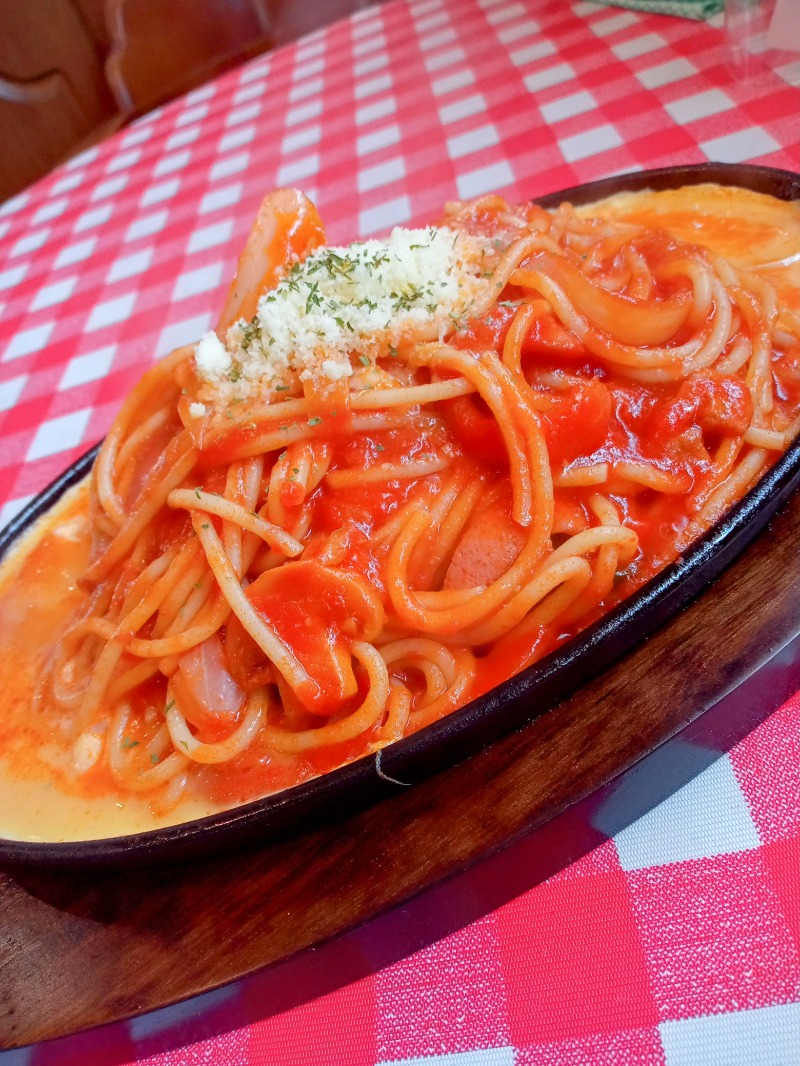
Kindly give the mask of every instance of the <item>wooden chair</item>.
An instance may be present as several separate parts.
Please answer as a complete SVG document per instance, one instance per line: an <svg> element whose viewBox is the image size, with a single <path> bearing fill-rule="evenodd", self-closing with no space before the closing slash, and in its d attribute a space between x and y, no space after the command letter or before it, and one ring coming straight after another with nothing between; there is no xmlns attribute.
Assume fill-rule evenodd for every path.
<svg viewBox="0 0 800 1066"><path fill-rule="evenodd" d="M202 83L246 59L292 39L378 0L109 0L0 0L0 144L0 202L12 195L68 157L102 139L127 122Z"/></svg>

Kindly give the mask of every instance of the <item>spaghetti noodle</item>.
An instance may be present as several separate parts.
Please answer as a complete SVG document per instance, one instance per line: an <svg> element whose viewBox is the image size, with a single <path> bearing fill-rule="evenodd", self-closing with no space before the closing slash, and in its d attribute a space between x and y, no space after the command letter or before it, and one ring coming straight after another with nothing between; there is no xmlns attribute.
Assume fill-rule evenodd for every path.
<svg viewBox="0 0 800 1066"><path fill-rule="evenodd" d="M448 241L461 257L437 290L387 274L388 244L328 250L316 211L299 193L268 197L240 264L215 336L177 351L147 373L129 396L102 447L91 480L92 549L76 611L47 659L34 699L40 733L65 789L146 794L161 812L198 793L224 806L275 791L384 746L440 718L571 638L668 564L753 485L800 430L800 318L766 278L659 229L559 208L511 207L498 197L447 206L444 225L419 240ZM314 343L284 333L283 298ZM378 322L385 309L373 287L384 285L394 313ZM373 274L369 289L356 285L361 268Z"/></svg>

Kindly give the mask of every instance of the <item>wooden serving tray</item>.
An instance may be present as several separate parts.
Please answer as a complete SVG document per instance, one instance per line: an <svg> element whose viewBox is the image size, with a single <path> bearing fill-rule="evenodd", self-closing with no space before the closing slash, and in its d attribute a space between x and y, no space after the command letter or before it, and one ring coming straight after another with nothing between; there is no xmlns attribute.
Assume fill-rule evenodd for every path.
<svg viewBox="0 0 800 1066"><path fill-rule="evenodd" d="M591 816L614 790L615 832L663 795L686 780L685 744L668 744L657 752L661 793L617 786L619 775L708 710L692 730L702 729L704 747L724 751L800 684L800 677L783 668L762 691L731 709L731 698L713 706L800 630L800 497L794 496L766 530L704 594L631 653L544 716L468 760L372 806L263 847L211 860L117 872L13 868L0 871L0 1047L15 1047L152 1010L274 964L368 920L528 833L525 850L530 862L508 890L515 895L604 839ZM647 782L647 761L629 772Z"/></svg>

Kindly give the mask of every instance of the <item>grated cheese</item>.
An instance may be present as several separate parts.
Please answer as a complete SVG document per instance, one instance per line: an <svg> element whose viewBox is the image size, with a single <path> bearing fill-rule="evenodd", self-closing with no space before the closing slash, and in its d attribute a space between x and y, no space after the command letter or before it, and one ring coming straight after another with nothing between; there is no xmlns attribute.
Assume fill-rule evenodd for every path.
<svg viewBox="0 0 800 1066"><path fill-rule="evenodd" d="M197 376L214 388L202 391L202 398L217 403L249 398L297 382L317 378L335 382L382 357L396 354L397 344L444 338L486 290L488 241L444 227L419 230L395 229L387 240L371 240L346 247L321 248L293 267L277 286L262 297L251 322L239 321L228 332L224 346L214 334L207 334L196 347Z"/></svg>
<svg viewBox="0 0 800 1066"><path fill-rule="evenodd" d="M195 350L195 357L197 369L200 376L210 380L226 375L231 370L231 359L225 347L214 332L208 332L197 344Z"/></svg>

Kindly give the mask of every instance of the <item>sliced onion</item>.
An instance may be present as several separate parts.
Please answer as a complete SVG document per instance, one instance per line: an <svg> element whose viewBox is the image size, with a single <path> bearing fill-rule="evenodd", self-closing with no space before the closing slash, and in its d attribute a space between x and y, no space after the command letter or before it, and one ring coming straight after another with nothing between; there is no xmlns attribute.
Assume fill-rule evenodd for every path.
<svg viewBox="0 0 800 1066"><path fill-rule="evenodd" d="M274 286L296 258L302 259L313 249L324 243L324 228L314 205L304 194L293 189L278 189L268 194L264 199L239 261L216 331L223 343L228 329L239 319L251 319L256 313L259 297Z"/></svg>
<svg viewBox="0 0 800 1066"><path fill-rule="evenodd" d="M205 708L213 715L231 716L240 710L245 700L245 694L228 671L219 637L214 635L182 655L179 660L179 667L184 683L190 694L201 707Z"/></svg>
<svg viewBox="0 0 800 1066"><path fill-rule="evenodd" d="M640 300L609 291L593 283L567 258L539 251L524 268L540 270L559 284L576 307L591 323L620 343L633 346L661 346L673 337L685 322L692 305L691 293L681 293L664 300Z"/></svg>

